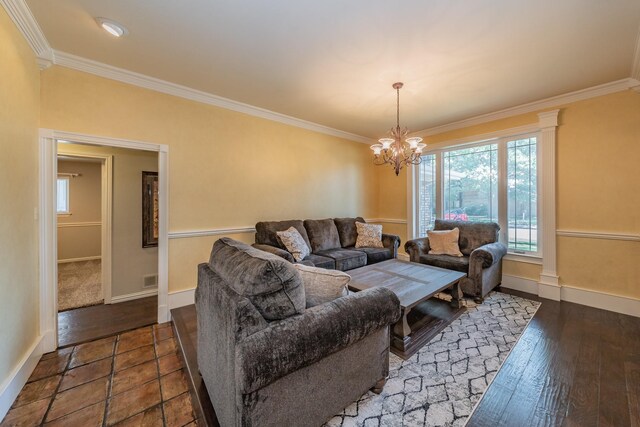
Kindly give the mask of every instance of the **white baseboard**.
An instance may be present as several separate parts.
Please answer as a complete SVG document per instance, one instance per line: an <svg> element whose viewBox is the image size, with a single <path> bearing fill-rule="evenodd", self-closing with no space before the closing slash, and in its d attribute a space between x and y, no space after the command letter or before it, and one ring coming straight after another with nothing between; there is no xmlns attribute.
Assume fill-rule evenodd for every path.
<svg viewBox="0 0 640 427"><path fill-rule="evenodd" d="M100 260L101 256L97 255L99 256L82 257L78 258L72 258L57 260L58 264L87 261L94 260Z"/></svg>
<svg viewBox="0 0 640 427"><path fill-rule="evenodd" d="M0 386L0 421L5 417L11 406L21 390L24 386L35 368L43 353L42 346L43 336L39 336L28 350L26 354L9 376L4 380Z"/></svg>
<svg viewBox="0 0 640 427"><path fill-rule="evenodd" d="M561 288L561 296L562 300L601 309L637 317L640 317L640 299L615 295L601 292L578 288L571 286L563 285Z"/></svg>
<svg viewBox="0 0 640 427"><path fill-rule="evenodd" d="M168 296L168 306L169 310L180 307L188 305L194 304L195 300L195 288L180 291L170 292Z"/></svg>
<svg viewBox="0 0 640 427"><path fill-rule="evenodd" d="M507 288L538 295L538 286L537 281L530 279L517 276L507 275L503 274L501 286Z"/></svg>
<svg viewBox="0 0 640 427"><path fill-rule="evenodd" d="M119 303L123 302L156 295L158 294L158 289L157 288L124 295L118 296L112 296L111 303Z"/></svg>
<svg viewBox="0 0 640 427"><path fill-rule="evenodd" d="M610 294L602 292L589 290L568 285L553 285L540 283L533 279L503 274L502 283L501 287L512 289L537 295L543 298L552 299L558 301L565 301L610 311L637 317L640 317L640 299Z"/></svg>

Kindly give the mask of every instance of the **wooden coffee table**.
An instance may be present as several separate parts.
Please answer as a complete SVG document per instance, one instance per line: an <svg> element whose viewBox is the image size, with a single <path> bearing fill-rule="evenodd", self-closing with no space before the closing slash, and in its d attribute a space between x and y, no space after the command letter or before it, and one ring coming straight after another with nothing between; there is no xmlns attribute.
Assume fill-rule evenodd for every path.
<svg viewBox="0 0 640 427"><path fill-rule="evenodd" d="M391 335L391 348L394 353L405 359L410 357L432 338L463 313L465 309L460 303L462 294L457 282L467 274L459 272L436 267L394 259L348 271L352 279L348 285L349 289L356 292L375 287L384 287L394 292L399 298L402 311L402 318L394 325ZM432 296L448 288L452 288L452 299L451 304Z"/></svg>

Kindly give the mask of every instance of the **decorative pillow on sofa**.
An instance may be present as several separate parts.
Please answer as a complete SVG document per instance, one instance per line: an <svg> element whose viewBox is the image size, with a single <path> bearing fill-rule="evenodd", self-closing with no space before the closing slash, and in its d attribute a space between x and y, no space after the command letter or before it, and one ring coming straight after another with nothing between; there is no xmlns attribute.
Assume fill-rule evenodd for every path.
<svg viewBox="0 0 640 427"><path fill-rule="evenodd" d="M214 243L209 260L209 266L216 273L238 294L248 299L266 320L279 320L304 312L306 302L304 288L300 274L289 261L274 255L229 238L222 238Z"/></svg>
<svg viewBox="0 0 640 427"><path fill-rule="evenodd" d="M457 227L451 230L439 231L431 230L427 231L430 249L428 253L432 255L449 255L458 257L462 257L463 255L460 251L458 242L459 238L459 230Z"/></svg>
<svg viewBox="0 0 640 427"><path fill-rule="evenodd" d="M306 307L308 308L328 302L348 294L346 286L351 279L349 275L340 271L307 266L302 264L295 264L294 266L300 273L305 290L306 302Z"/></svg>
<svg viewBox="0 0 640 427"><path fill-rule="evenodd" d="M356 222L357 234L357 239L355 245L356 248L369 247L379 248L383 248L382 237L382 225L371 224Z"/></svg>
<svg viewBox="0 0 640 427"><path fill-rule="evenodd" d="M292 226L285 231L277 231L276 233L279 240L285 247L288 252L291 253L296 261L300 262L310 254L310 250L303 237L297 229Z"/></svg>

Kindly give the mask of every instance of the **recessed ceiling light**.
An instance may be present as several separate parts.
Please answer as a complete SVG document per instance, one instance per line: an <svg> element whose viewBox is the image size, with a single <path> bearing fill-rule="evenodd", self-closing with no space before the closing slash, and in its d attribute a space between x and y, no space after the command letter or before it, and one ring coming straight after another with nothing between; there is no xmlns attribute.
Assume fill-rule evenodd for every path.
<svg viewBox="0 0 640 427"><path fill-rule="evenodd" d="M123 26L115 21L104 18L96 18L96 22L97 22L99 26L112 35L116 37L121 37L128 34L127 29Z"/></svg>

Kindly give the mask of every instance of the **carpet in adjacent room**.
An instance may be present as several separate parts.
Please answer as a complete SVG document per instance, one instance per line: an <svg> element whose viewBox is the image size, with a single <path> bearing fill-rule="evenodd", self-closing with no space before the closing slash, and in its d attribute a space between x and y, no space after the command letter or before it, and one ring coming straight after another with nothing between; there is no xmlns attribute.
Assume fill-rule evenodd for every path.
<svg viewBox="0 0 640 427"><path fill-rule="evenodd" d="M58 311L64 311L72 309L100 304L104 303L101 276L101 260L92 260L62 263L58 263Z"/></svg>

